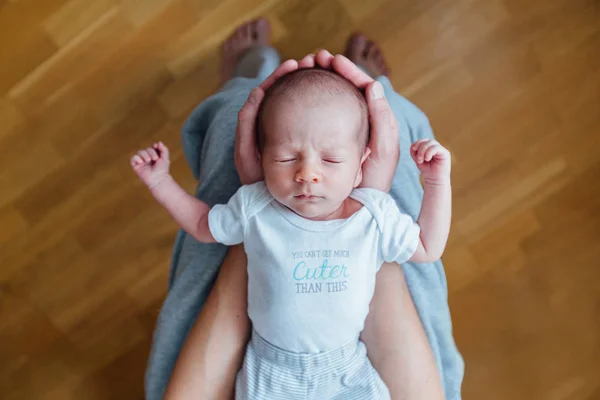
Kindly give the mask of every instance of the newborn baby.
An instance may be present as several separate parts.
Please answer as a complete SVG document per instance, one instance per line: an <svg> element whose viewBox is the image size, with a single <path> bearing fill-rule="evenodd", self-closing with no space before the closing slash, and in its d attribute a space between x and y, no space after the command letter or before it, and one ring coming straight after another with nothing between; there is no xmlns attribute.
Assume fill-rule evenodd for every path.
<svg viewBox="0 0 600 400"><path fill-rule="evenodd" d="M349 217L360 207L358 202L349 197L351 191L359 185L362 179L361 166L370 153L367 143L369 129L367 103L361 91L343 77L331 71L315 69L300 69L285 76L273 84L266 93L258 113L258 141L266 186L273 197L279 202L303 217L315 220L339 219Z"/></svg>
<svg viewBox="0 0 600 400"><path fill-rule="evenodd" d="M383 262L430 262L440 257L447 239L450 216L449 155L436 141L418 141L411 150L413 158L427 174L423 205L418 223L402 213L389 195L373 189L359 188L362 178L361 167L369 155L368 140L369 127L367 106L362 92L338 74L325 70L305 69L285 75L269 88L260 107L257 123L257 137L265 181L242 186L226 205L209 206L185 192L169 175L168 149L161 143L137 153L131 160L135 172L181 227L198 240L206 243L217 242L229 245L243 243L248 257L248 313L254 329L236 385L236 399L390 399L389 391L367 358L365 346L359 339L374 291L376 274Z"/></svg>

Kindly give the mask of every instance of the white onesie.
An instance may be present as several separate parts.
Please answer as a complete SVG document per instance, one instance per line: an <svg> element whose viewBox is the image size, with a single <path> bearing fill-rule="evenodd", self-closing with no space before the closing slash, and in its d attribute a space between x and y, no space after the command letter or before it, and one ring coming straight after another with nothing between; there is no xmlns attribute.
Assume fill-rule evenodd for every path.
<svg viewBox="0 0 600 400"><path fill-rule="evenodd" d="M420 229L410 216L401 213L391 195L372 189L355 189L349 196L362 204L362 208L346 220L314 221L303 218L276 201L262 182L241 187L226 205L215 205L209 213L209 226L212 234L218 242L228 245L243 243L248 257L248 313L254 328L261 337L279 348L298 353L316 353L338 348L357 339L363 328L374 291L376 273L384 261L404 263L412 256L418 246Z"/></svg>

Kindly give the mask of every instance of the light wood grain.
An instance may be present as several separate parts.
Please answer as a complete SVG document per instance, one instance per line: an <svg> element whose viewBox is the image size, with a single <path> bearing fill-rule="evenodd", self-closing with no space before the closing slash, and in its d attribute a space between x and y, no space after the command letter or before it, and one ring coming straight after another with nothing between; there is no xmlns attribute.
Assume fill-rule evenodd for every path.
<svg viewBox="0 0 600 400"><path fill-rule="evenodd" d="M0 320L0 390L4 399L141 399L144 369L156 317L165 293L171 251L176 227L130 173L127 158L137 147L162 139L173 148L173 173L189 191L195 186L179 147L179 128L192 108L218 88L219 45L238 23L265 14L273 23L273 39L284 57L298 57L322 47L342 52L348 34L358 30L378 40L387 58L394 86L426 111L438 137L453 151L454 219L451 239L445 257L455 337L467 364L464 399L511 399L590 400L600 398L600 5L594 0L373 0L264 0L195 1L191 0L18 0L0 2Z"/></svg>

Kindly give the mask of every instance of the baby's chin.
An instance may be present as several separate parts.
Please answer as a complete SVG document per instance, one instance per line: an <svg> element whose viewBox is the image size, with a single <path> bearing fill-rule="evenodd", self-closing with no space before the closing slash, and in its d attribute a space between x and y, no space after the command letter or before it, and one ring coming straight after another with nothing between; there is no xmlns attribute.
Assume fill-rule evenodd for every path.
<svg viewBox="0 0 600 400"><path fill-rule="evenodd" d="M330 204L323 198L310 201L295 199L292 201L284 205L298 215L304 218L312 220L324 220L335 211L330 209Z"/></svg>

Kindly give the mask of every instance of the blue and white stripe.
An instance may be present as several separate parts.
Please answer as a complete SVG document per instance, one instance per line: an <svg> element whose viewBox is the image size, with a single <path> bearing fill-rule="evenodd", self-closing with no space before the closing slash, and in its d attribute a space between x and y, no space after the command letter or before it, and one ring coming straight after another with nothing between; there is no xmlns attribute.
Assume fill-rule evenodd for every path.
<svg viewBox="0 0 600 400"><path fill-rule="evenodd" d="M238 374L236 382L236 400L381 400L389 400L390 396L388 389L366 356L366 346L358 339L340 348L318 354L302 354L290 352L279 348L269 343L253 331L251 340L248 346L242 370Z"/></svg>

